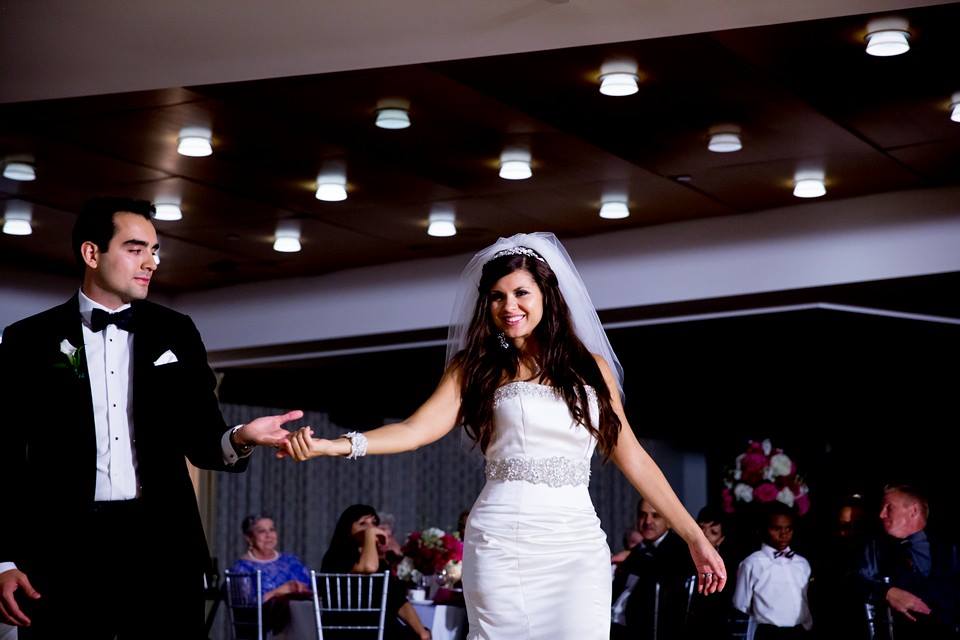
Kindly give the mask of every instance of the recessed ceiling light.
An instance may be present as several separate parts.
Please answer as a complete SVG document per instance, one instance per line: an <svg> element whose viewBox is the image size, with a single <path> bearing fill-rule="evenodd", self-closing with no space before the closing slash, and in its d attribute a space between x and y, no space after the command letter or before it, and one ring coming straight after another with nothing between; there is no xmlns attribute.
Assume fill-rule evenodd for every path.
<svg viewBox="0 0 960 640"><path fill-rule="evenodd" d="M429 236L438 237L448 237L456 235L455 218L455 214L451 212L435 212L430 214L428 220L429 224L427 232Z"/></svg>
<svg viewBox="0 0 960 640"><path fill-rule="evenodd" d="M599 217L606 219L620 219L627 218L630 214L628 206L626 201L616 200L603 200L599 213Z"/></svg>
<svg viewBox="0 0 960 640"><path fill-rule="evenodd" d="M179 203L170 201L172 202L158 202L154 204L155 210L154 218L163 221L177 221L182 219L182 212Z"/></svg>
<svg viewBox="0 0 960 640"><path fill-rule="evenodd" d="M212 154L212 134L210 129L205 127L188 127L181 129L179 135L177 152L182 155L192 157L204 157Z"/></svg>
<svg viewBox="0 0 960 640"><path fill-rule="evenodd" d="M900 18L888 18L870 20L867 26L866 51L870 56L887 57L899 55L905 53L910 50L908 25L907 21Z"/></svg>
<svg viewBox="0 0 960 640"><path fill-rule="evenodd" d="M318 200L330 202L342 201L347 199L346 180L346 176L342 173L325 172L319 175L317 179L317 188L315 196Z"/></svg>
<svg viewBox="0 0 960 640"><path fill-rule="evenodd" d="M381 128L394 130L407 128L411 126L409 111L409 103L405 100L395 98L380 100L377 105L377 114L375 122L376 126Z"/></svg>
<svg viewBox="0 0 960 640"><path fill-rule="evenodd" d="M823 196L826 192L823 172L819 171L805 171L796 173L793 195L800 198L814 198Z"/></svg>
<svg viewBox="0 0 960 640"><path fill-rule="evenodd" d="M742 144L739 127L735 125L718 125L710 129L709 134L708 151L719 153L726 153L738 151L742 149Z"/></svg>
<svg viewBox="0 0 960 640"><path fill-rule="evenodd" d="M604 95L617 97L631 95L638 92L638 73L636 61L623 59L608 61L602 65L600 75L601 83L599 91Z"/></svg>
<svg viewBox="0 0 960 640"><path fill-rule="evenodd" d="M19 161L5 163L3 171L3 177L13 180L20 181L32 181L36 179L35 167L31 163Z"/></svg>
<svg viewBox="0 0 960 640"><path fill-rule="evenodd" d="M301 250L300 235L300 224L296 221L282 221L278 223L275 235L275 239L273 247L275 251L286 253L298 252Z"/></svg>
<svg viewBox="0 0 960 640"><path fill-rule="evenodd" d="M26 205L11 203L4 215L3 233L10 235L24 236L32 234L32 215L29 207Z"/></svg>
<svg viewBox="0 0 960 640"><path fill-rule="evenodd" d="M530 152L524 149L514 148L506 149L501 155L499 177L510 180L520 180L529 178L532 176Z"/></svg>
<svg viewBox="0 0 960 640"><path fill-rule="evenodd" d="M960 122L960 92L956 92L958 93L954 93L951 99L951 120L955 122Z"/></svg>

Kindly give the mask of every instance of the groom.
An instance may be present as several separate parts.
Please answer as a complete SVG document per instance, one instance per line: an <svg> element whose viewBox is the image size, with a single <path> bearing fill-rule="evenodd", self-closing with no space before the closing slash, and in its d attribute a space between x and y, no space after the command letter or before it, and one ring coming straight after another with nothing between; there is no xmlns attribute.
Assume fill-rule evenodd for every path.
<svg viewBox="0 0 960 640"><path fill-rule="evenodd" d="M66 303L11 325L3 332L0 356L0 482L5 498L0 530L0 620L20 626L20 638L101 638L198 637L203 631L202 573L209 557L185 457L200 468L244 472L254 445L279 445L288 435L282 424L303 417L300 411L257 419L231 429L224 424L214 392L215 383L199 333L189 317L144 300L157 265L158 242L148 201L101 197L84 205L73 230L73 249L83 271L82 288Z"/></svg>

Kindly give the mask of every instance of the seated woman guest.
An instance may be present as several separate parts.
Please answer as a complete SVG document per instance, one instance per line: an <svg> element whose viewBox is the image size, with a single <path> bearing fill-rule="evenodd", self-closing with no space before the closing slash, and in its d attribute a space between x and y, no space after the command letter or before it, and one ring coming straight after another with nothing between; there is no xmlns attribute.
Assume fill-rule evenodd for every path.
<svg viewBox="0 0 960 640"><path fill-rule="evenodd" d="M386 543L387 533L379 527L379 517L375 509L370 505L355 504L347 508L338 519L329 547L322 560L321 571L329 573L362 573L366 574L382 572L389 568L381 561L378 546ZM386 626L384 637L390 640L420 639L427 640L431 637L429 630L425 629L412 605L407 601L403 584L392 577L388 588Z"/></svg>
<svg viewBox="0 0 960 640"><path fill-rule="evenodd" d="M279 596L309 592L309 571L295 555L277 552L278 535L271 515L264 513L247 516L243 521L241 528L248 545L247 552L230 568L232 572L252 573L261 570L261 581L264 603Z"/></svg>

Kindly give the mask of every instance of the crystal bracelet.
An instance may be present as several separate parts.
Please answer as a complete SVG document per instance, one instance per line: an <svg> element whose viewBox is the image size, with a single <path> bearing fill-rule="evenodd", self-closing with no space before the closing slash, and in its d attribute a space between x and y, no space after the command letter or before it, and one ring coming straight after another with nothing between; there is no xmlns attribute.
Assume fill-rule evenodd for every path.
<svg viewBox="0 0 960 640"><path fill-rule="evenodd" d="M341 437L347 438L351 444L351 451L347 458L348 459L356 459L365 456L367 453L367 438L360 432L353 431L345 434Z"/></svg>

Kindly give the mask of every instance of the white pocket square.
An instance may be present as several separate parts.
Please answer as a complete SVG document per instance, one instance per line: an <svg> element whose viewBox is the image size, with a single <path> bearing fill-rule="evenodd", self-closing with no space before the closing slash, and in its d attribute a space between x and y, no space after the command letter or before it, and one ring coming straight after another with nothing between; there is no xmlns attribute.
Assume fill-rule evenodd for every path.
<svg viewBox="0 0 960 640"><path fill-rule="evenodd" d="M171 350L167 350L154 362L154 366L160 366L178 362L178 358L176 356Z"/></svg>

